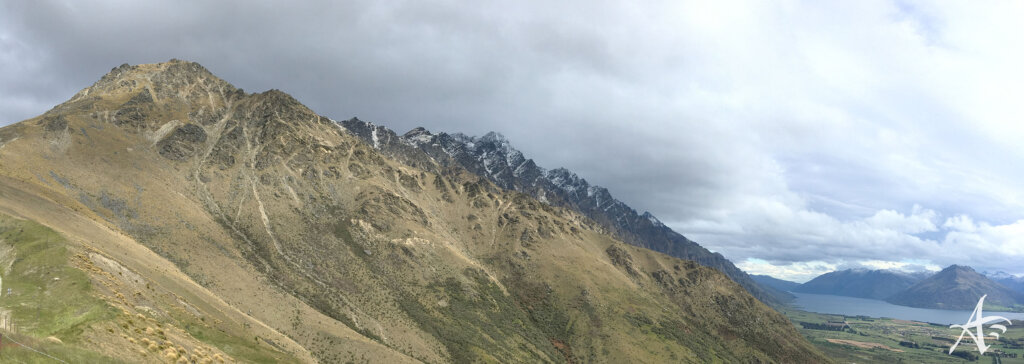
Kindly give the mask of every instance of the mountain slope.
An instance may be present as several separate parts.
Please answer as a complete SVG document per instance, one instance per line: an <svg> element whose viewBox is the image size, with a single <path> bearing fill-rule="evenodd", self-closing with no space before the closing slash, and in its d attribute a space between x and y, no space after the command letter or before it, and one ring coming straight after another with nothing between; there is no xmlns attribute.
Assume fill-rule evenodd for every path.
<svg viewBox="0 0 1024 364"><path fill-rule="evenodd" d="M96 298L130 318L99 317L94 345L71 341L68 345L124 361L142 361L178 344L190 355L200 352L243 361L398 362L827 362L786 320L718 271L620 242L582 214L544 204L525 194L504 189L461 168L415 167L384 157L370 145L278 90L248 95L194 63L175 61L159 64L120 67L42 116L0 129L0 211L51 228L67 239L67 249L84 254L92 264L68 263L88 276ZM171 336L177 343L148 345L161 336L157 328L185 327ZM132 326L130 316L150 323L148 328Z"/></svg>
<svg viewBox="0 0 1024 364"><path fill-rule="evenodd" d="M751 278L760 285L765 287L769 287L775 289L785 292L791 292L797 287L801 285L800 283L784 280L776 278L766 275L750 275Z"/></svg>
<svg viewBox="0 0 1024 364"><path fill-rule="evenodd" d="M1024 294L1024 277L1015 276L1008 274L1004 272L999 272L992 274L985 274L988 278L1014 291L1019 293Z"/></svg>
<svg viewBox="0 0 1024 364"><path fill-rule="evenodd" d="M971 310L976 306L978 301L983 295L987 295L985 302L986 306L995 306L1010 307L1024 303L1020 295L978 273L971 268L966 266L951 265L932 276L887 299L890 303L914 307L929 308Z"/></svg>
<svg viewBox="0 0 1024 364"><path fill-rule="evenodd" d="M606 188L591 185L584 179L564 168L545 170L511 146L508 140L501 135L493 132L477 138L460 134L432 133L423 128L416 128L400 136L390 129L357 119L340 121L340 124L385 154L411 166L435 171L447 168L463 168L490 181L504 189L522 192L555 206L570 208L592 219L624 242L684 259L692 260L723 272L762 301L773 304L789 300L793 297L786 292L762 287L720 254L711 252L666 226L648 212L640 213L613 197Z"/></svg>
<svg viewBox="0 0 1024 364"><path fill-rule="evenodd" d="M823 274L795 288L794 292L825 294L876 299L885 299L910 287L925 278L920 276L896 271L885 270L848 269Z"/></svg>

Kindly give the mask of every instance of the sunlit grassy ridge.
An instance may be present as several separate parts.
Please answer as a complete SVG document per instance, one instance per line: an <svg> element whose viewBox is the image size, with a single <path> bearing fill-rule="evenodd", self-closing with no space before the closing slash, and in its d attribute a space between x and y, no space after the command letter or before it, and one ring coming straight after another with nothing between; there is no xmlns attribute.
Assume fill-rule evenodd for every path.
<svg viewBox="0 0 1024 364"><path fill-rule="evenodd" d="M96 321L113 319L117 313L115 309L94 295L90 281L86 274L70 265L66 240L54 231L30 221L14 219L0 214L0 241L8 248L0 260L4 267L0 305L11 313L15 320L19 332L37 337L56 336L62 340L74 342L78 340L84 327Z"/></svg>
<svg viewBox="0 0 1024 364"><path fill-rule="evenodd" d="M119 358L104 355L109 349L111 337L131 347L137 356L127 358L131 361L170 360L167 349L173 349L175 358L209 358L211 362L234 357L248 362L277 363L289 358L260 347L258 342L248 337L234 337L212 327L188 314L170 311L170 316L131 314L119 306L120 291L102 292L95 289L94 284L104 282L103 271L94 265L87 252L71 244L55 231L32 221L19 219L0 213L0 270L3 294L0 298L0 312L4 313L5 348L0 358L30 362L53 362L53 359L13 343L10 338L66 362L121 362ZM174 324L182 325L187 333L199 341L222 349L227 355L221 355L211 352L206 356L203 347L181 341Z"/></svg>
<svg viewBox="0 0 1024 364"><path fill-rule="evenodd" d="M111 320L118 314L114 308L95 296L89 279L85 273L71 266L65 239L50 229L30 221L14 219L0 213L0 261L2 284L0 299L0 310L6 311L9 322L5 324L18 332L3 330L6 339L0 361L53 363L53 359L12 344L11 338L68 362L116 362L115 359L98 354L88 348L88 338L83 338L83 329L92 323ZM46 337L54 337L64 343L59 343Z"/></svg>

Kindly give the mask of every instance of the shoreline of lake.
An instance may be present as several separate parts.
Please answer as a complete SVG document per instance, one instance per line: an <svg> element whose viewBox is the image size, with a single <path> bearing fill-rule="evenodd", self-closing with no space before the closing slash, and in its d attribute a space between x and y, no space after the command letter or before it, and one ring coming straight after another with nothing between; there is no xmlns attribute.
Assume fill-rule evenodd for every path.
<svg viewBox="0 0 1024 364"><path fill-rule="evenodd" d="M947 325L966 323L970 317L973 311L965 310L947 310L918 308L896 305L880 300L842 296L791 292L797 298L789 304L792 308L810 312L850 316L864 316L878 318L889 318ZM1024 321L1024 313L1011 312L984 311L984 316L1002 316L1009 319Z"/></svg>

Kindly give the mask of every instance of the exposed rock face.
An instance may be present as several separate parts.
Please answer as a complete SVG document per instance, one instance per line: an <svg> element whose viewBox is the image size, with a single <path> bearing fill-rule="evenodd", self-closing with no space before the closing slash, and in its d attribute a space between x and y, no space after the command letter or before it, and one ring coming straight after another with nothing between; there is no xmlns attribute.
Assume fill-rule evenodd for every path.
<svg viewBox="0 0 1024 364"><path fill-rule="evenodd" d="M148 115L153 109L153 100L148 90L143 90L137 93L134 97L121 106L121 108L115 112L114 116L115 124L121 126L130 126L134 128L144 128L146 119Z"/></svg>
<svg viewBox="0 0 1024 364"><path fill-rule="evenodd" d="M470 137L460 133L443 133L433 134L422 127L416 128L400 136L390 129L357 119L349 119L338 123L382 152L411 166L432 170L459 167L486 178L502 188L522 192L555 206L566 207L580 212L597 222L624 242L696 262L721 271L745 288L760 300L773 304L790 299L791 295L782 291L757 285L749 276L720 254L713 253L663 224L649 212L640 213L612 196L606 188L589 184L586 180L564 168L546 170L511 146L510 142L500 134L492 132L480 137Z"/></svg>
<svg viewBox="0 0 1024 364"><path fill-rule="evenodd" d="M204 129L194 124L188 124L179 127L169 136L158 143L159 153L166 158L173 160L182 161L194 155L198 149L201 143L205 142L207 138Z"/></svg>
<svg viewBox="0 0 1024 364"><path fill-rule="evenodd" d="M67 129L68 123L67 119L62 115L57 115L42 119L44 126L45 130L49 132L55 132L62 131Z"/></svg>
<svg viewBox="0 0 1024 364"><path fill-rule="evenodd" d="M613 245L606 248L606 253L611 260L612 264L620 267L633 277L638 276L638 273L633 265L633 258L628 252L619 247ZM658 279L661 274L656 274L654 277Z"/></svg>

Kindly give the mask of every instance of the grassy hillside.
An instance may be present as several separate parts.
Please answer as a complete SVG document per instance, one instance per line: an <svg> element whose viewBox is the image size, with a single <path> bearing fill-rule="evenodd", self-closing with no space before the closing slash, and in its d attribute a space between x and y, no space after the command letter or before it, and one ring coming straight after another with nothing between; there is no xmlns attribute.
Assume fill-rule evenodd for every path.
<svg viewBox="0 0 1024 364"><path fill-rule="evenodd" d="M53 362L49 358L28 350L17 350L10 338L67 361L77 362L102 361L113 362L117 360L82 348L88 338L83 335L84 329L93 323L112 321L119 312L94 295L90 280L85 273L69 265L70 256L65 240L53 231L32 222L19 220L0 214L0 276L3 280L0 289L0 326L6 340L2 356L3 360L33 362Z"/></svg>
<svg viewBox="0 0 1024 364"><path fill-rule="evenodd" d="M111 356L137 361L135 346L124 344L116 326L135 333L135 344L157 323L180 328L179 338L242 361L404 362L824 362L828 360L798 334L785 317L756 300L733 281L713 269L621 243L581 215L536 201L527 195L506 191L461 169L430 173L386 158L355 137L278 90L247 95L193 63L174 61L162 64L118 67L91 87L43 115L0 130L0 210L13 211L71 237L85 259L79 269L97 273L91 280L105 303L114 307L113 333L97 340ZM144 328L139 314L155 320Z"/></svg>
<svg viewBox="0 0 1024 364"><path fill-rule="evenodd" d="M142 292L129 293L126 286L145 284L149 294L159 289L153 285L145 282L99 253L70 244L64 237L50 229L34 222L0 214L0 261L3 294L0 298L0 325L6 338L3 359L33 362L52 362L51 358L14 344L10 338L66 362L173 361L179 358L213 362L240 360L247 362L280 362L288 357L240 337L229 337L220 332L205 336L189 335L193 332L211 331L203 317L197 319L183 312L161 311L165 307L158 302L151 306L133 306L129 312L127 293L142 298ZM215 346L225 347L222 353Z"/></svg>

